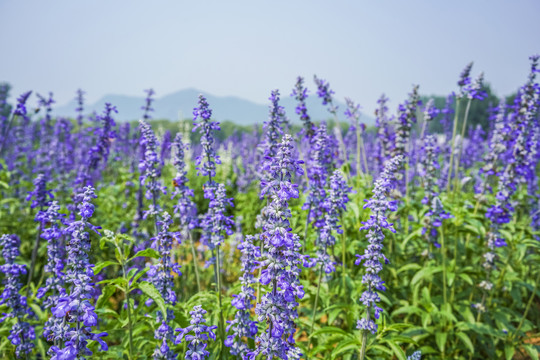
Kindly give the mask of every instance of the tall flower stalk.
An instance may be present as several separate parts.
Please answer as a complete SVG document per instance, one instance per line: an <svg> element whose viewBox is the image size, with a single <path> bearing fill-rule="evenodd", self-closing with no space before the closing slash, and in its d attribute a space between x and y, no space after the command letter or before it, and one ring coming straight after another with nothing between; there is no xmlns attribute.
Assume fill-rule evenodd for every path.
<svg viewBox="0 0 540 360"><path fill-rule="evenodd" d="M88 347L88 341L92 340L100 342L102 352L109 348L101 338L108 333L92 333L92 328L98 324L98 317L92 302L94 289L92 265L89 258L89 253L91 249L91 243L89 230L96 232L100 228L88 222L94 213L95 208L91 201L97 197L93 187L89 186L76 195L75 201L77 205L79 220L72 221L65 230L68 240L67 249L68 249L66 281L69 291L58 299L56 306L52 308L53 315L64 320L61 326L56 327L51 331L51 335L58 344L51 347L48 354L52 355L51 360L74 359L82 359L93 354Z"/></svg>
<svg viewBox="0 0 540 360"><path fill-rule="evenodd" d="M173 164L176 171L176 175L173 180L173 187L172 198L177 197L177 202L173 209L179 218L182 237L189 240L191 247L198 291L201 291L200 279L199 274L197 258L192 231L198 226L197 209L193 201L194 191L188 186L188 182L185 159L184 158L188 145L183 143L181 134L177 133L172 145L173 149Z"/></svg>
<svg viewBox="0 0 540 360"><path fill-rule="evenodd" d="M292 216L291 212L288 207L288 200L299 197L297 185L292 183L292 175L301 176L303 172L301 162L292 158L292 139L290 135L285 135L274 158L266 157L264 168L267 174L265 180L261 181L261 198L267 196L268 204L263 212L263 221L261 238L262 242L262 252L260 283L269 288L258 303L255 310L259 320L265 322L267 326L265 331L256 338L257 347L249 356L262 355L266 358L271 359L275 357L282 359L300 359L301 353L295 344L294 335L296 328L295 320L298 316L297 311L298 304L297 300L304 296L303 287L299 283L300 265L300 243L298 235L292 233L289 220Z"/></svg>
<svg viewBox="0 0 540 360"><path fill-rule="evenodd" d="M211 260L214 264L214 270L219 302L220 314L219 330L222 341L225 341L225 334L221 287L221 261L220 246L224 243L225 235L232 235L232 229L231 228L234 223L232 216L226 216L225 213L227 205L233 206L232 199L226 197L226 190L223 184L217 183L214 179L216 175L216 164L222 163L213 146L215 140L212 132L220 130L219 123L211 120L212 112L206 99L203 95L199 95L199 106L193 110L194 120L194 127L193 132L200 128L201 136L201 143L203 150L201 154L196 159L198 175L208 176L208 180L204 186L204 197L210 201L207 214L201 214L199 225L202 229L201 242L212 250L212 258ZM196 122L198 118L202 118L199 123Z"/></svg>
<svg viewBox="0 0 540 360"><path fill-rule="evenodd" d="M12 318L17 321L12 325L8 339L15 347L15 354L17 358L24 358L29 359L29 355L34 347L35 333L34 328L26 321L28 317L33 317L35 313L27 306L27 297L20 295L22 284L20 278L26 274L26 266L15 262L19 254L20 240L17 235L12 234L10 235L3 235L0 239L0 245L2 248L2 253L5 263L0 266L0 272L4 273L5 277L3 281L4 288L0 297L0 305L5 305L11 310L7 313L4 313L2 318L0 318L0 323Z"/></svg>
<svg viewBox="0 0 540 360"><path fill-rule="evenodd" d="M242 254L241 258L242 266L241 270L242 274L240 278L241 288L240 293L232 296L234 297L231 304L237 309L234 320L228 321L227 332L232 331L232 335L228 335L225 345L231 348L230 353L244 359L249 359L248 355L252 350L242 339L253 339L258 332L257 323L251 319L251 311L253 308L253 302L256 298L253 286L256 282L253 273L259 264L257 260L261 255L259 247L254 244L258 239L258 236L253 236L247 235L238 246Z"/></svg>
<svg viewBox="0 0 540 360"><path fill-rule="evenodd" d="M383 241L385 237L383 230L395 231L392 224L388 222L386 214L389 211L397 211L397 206L396 201L388 200L386 194L391 191L395 183L396 174L403 164L404 160L403 155L397 155L387 162L383 171L375 183L373 191L373 197L367 201L363 208L370 208L372 213L369 219L360 230L368 230L367 237L369 244L363 255L357 255L356 266L363 262L366 269L366 273L362 279L362 283L367 287L360 299L366 308L365 316L358 321L356 328L362 330L362 343L360 360L363 360L366 352L367 344L367 331L376 334L378 326L371 317L373 313L374 319L378 319L383 309L376 305L381 299L376 291L385 291L386 289L384 282L378 274L382 269L384 265L380 262L389 263L382 251L383 247Z"/></svg>

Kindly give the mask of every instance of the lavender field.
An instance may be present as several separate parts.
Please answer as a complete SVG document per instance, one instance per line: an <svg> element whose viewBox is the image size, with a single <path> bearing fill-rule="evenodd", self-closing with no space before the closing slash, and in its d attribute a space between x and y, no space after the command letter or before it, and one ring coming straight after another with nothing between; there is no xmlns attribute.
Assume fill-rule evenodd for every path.
<svg viewBox="0 0 540 360"><path fill-rule="evenodd" d="M291 80L291 89L270 90L268 120L248 130L240 127L224 135L204 94L193 100L193 120L174 122L168 130L153 119L154 90L147 90L138 123L117 123L115 104L107 104L101 113L87 114L82 90L77 91L78 118L52 117L53 96L27 91L8 103L9 85L0 85L0 230L1 240L0 355L1 359L289 359L538 359L540 348L540 115L539 56L531 56L529 74L512 98L489 98L482 74L467 64L442 106L421 94L421 87L415 85L395 110L383 94L378 101L374 125L364 125L360 107L353 99L336 99L328 81L319 78ZM315 97L328 111L327 121L313 121L305 99ZM296 113L286 113L279 102L289 96L296 100ZM481 105L485 111L471 113Z"/></svg>

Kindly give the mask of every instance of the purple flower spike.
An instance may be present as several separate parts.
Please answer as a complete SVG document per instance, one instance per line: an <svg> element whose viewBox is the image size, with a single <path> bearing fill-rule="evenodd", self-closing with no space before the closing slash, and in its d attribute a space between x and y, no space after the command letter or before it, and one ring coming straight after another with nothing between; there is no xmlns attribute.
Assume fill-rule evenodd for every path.
<svg viewBox="0 0 540 360"><path fill-rule="evenodd" d="M17 319L11 329L8 339L15 347L15 353L17 358L27 356L31 352L35 345L33 341L35 337L34 327L24 320L28 317L33 317L34 314L27 304L27 299L19 293L22 287L21 279L20 278L26 274L26 266L14 262L19 255L19 251L20 241L19 237L14 235L3 235L0 239L0 245L2 248L2 253L5 263L0 266L0 270L5 276L3 282L4 287L0 299L0 305L5 305L11 309L0 318L0 323L9 318Z"/></svg>
<svg viewBox="0 0 540 360"><path fill-rule="evenodd" d="M206 349L208 339L216 340L216 336L213 330L214 330L218 327L205 325L206 321L203 316L207 313L200 305L196 305L190 313L192 319L190 322L191 325L186 328L179 328L175 330L180 333L175 340L175 344L180 344L185 339L188 343L188 349L185 355L185 360L202 360L207 358L210 354ZM190 335L191 332L195 335Z"/></svg>
<svg viewBox="0 0 540 360"><path fill-rule="evenodd" d="M362 279L362 283L368 286L359 300L366 306L366 317L358 320L357 328L365 331L369 331L374 334L377 332L377 325L371 318L372 311L377 320L382 309L376 305L381 299L375 290L381 291L385 291L384 281L379 277L378 273L382 270L383 266L380 260L382 259L385 264L389 262L382 252L383 246L383 241L385 237L383 230L385 229L395 232L392 224L387 222L386 212L398 210L395 201L387 200L387 195L392 189L394 185L396 173L401 167L404 161L403 156L399 155L386 162L384 169L375 183L373 193L373 197L368 200L364 207L371 209L372 214L369 219L360 230L368 230L367 237L369 244L363 255L359 256L355 264L359 265L363 260L366 273Z"/></svg>

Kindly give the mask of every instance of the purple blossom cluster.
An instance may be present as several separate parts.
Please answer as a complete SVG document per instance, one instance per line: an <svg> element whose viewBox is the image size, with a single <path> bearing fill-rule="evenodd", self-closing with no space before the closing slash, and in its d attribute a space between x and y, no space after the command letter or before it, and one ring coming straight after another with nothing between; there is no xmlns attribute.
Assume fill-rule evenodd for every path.
<svg viewBox="0 0 540 360"><path fill-rule="evenodd" d="M141 173L140 178L140 183L146 187L145 198L152 201L148 210L144 211L143 219L149 216L158 216L161 211L158 201L160 193L166 194L166 188L162 183L161 177L162 165L157 153L158 144L157 139L150 125L144 120L139 120L140 135L141 133L140 144L144 151L143 156L139 163L139 169Z"/></svg>
<svg viewBox="0 0 540 360"><path fill-rule="evenodd" d="M194 120L194 126L193 131L200 129L201 136L202 154L196 157L196 162L198 173L197 175L208 176L210 185L211 185L213 181L212 178L216 176L216 165L221 163L220 157L217 154L214 147L214 139L213 132L221 130L220 129L219 123L211 120L212 112L206 99L203 95L199 95L199 106L193 110ZM202 118L199 123L196 122L198 118Z"/></svg>
<svg viewBox="0 0 540 360"><path fill-rule="evenodd" d="M304 85L304 77L298 76L296 82L295 87L292 91L291 96L295 98L297 102L297 105L295 109L296 114L300 116L300 120L302 121L304 134L306 137L311 138L314 133L314 126L309 115L307 111L306 100L308 97L308 89Z"/></svg>
<svg viewBox="0 0 540 360"><path fill-rule="evenodd" d="M91 248L91 243L89 230L96 232L100 227L91 224L89 220L93 215L95 208L91 201L97 197L93 187L87 185L75 198L80 219L70 222L64 232L68 240L67 247L68 251L65 283L69 287L69 291L59 298L52 310L53 316L64 320L53 325L49 330L48 337L54 340L59 345L53 345L49 351L52 360L58 360L83 358L93 354L88 347L88 340L97 341L101 346L101 351L105 351L109 348L101 338L108 335L104 333L92 333L92 328L98 324L98 318L91 300L94 292L93 273L93 266L90 262L89 255Z"/></svg>
<svg viewBox="0 0 540 360"><path fill-rule="evenodd" d="M188 180L185 159L185 152L188 148L188 146L182 142L182 137L179 132L175 137L172 145L173 151L173 165L176 171L176 175L173 179L173 185L172 198L177 197L177 202L174 208L174 212L180 217L180 226L183 231L192 231L197 225L197 209L195 204L193 201L194 192L188 185Z"/></svg>
<svg viewBox="0 0 540 360"><path fill-rule="evenodd" d="M259 321L267 324L266 330L256 337L257 347L250 355L252 359L259 354L267 358L294 359L300 359L301 353L295 344L294 335L296 329L295 320L298 316L297 311L298 302L304 295L304 290L299 281L300 267L300 243L298 235L292 233L289 220L292 216L288 204L289 200L299 196L297 185L292 183L292 175L302 176L303 170L300 161L293 159L292 154L293 147L291 135L285 135L278 149L275 157L266 157L264 169L267 173L266 177L261 182L261 198L267 196L268 204L263 211L262 233L259 237L262 241L262 259L260 263L261 271L259 280L262 285L270 287L262 296L255 310Z"/></svg>
<svg viewBox="0 0 540 360"><path fill-rule="evenodd" d="M185 360L202 360L207 358L211 354L206 350L208 339L217 340L214 331L217 327L205 325L206 321L203 316L207 313L201 305L193 306L193 310L190 313L191 317L190 326L183 328L177 328L176 331L180 332L175 341L176 344L180 344L185 339L188 349L185 354Z"/></svg>
<svg viewBox="0 0 540 360"><path fill-rule="evenodd" d="M359 230L368 230L367 237L369 244L363 255L357 255L356 265L359 265L363 260L366 273L361 280L367 287L359 300L366 306L366 315L358 321L357 328L365 331L369 331L374 334L377 332L377 325L371 318L372 310L375 319L378 319L382 310L377 304L381 300L376 290L381 291L387 290L384 283L378 274L383 268L381 258L385 264L389 262L382 252L383 246L383 241L385 237L383 230L385 229L394 232L393 224L389 223L386 216L386 211L397 211L397 205L396 201L387 200L387 195L392 189L397 171L401 168L404 160L403 156L399 155L394 157L385 164L385 168L376 181L373 191L373 195L364 206L364 208L370 208L372 213L369 218Z"/></svg>
<svg viewBox="0 0 540 360"><path fill-rule="evenodd" d="M22 287L21 279L26 273L26 266L15 262L19 254L20 240L18 236L13 234L9 235L3 234L0 239L0 245L2 248L2 253L5 263L0 266L0 270L5 276L3 283L4 287L0 299L0 305L5 305L10 309L8 313L3 313L0 322L4 322L10 318L16 319L12 325L8 339L15 347L15 353L17 358L24 357L31 352L34 347L35 334L34 327L29 324L26 320L34 315L33 311L27 306L27 298L19 294Z"/></svg>
<svg viewBox="0 0 540 360"><path fill-rule="evenodd" d="M228 335L225 345L231 348L230 353L240 357L248 360L251 350L243 339L253 339L258 331L257 322L252 320L250 314L253 307L253 302L256 298L253 286L256 282L253 272L257 269L259 263L257 260L261 255L260 248L254 245L255 241L259 240L259 236L248 236L244 238L243 242L238 245L238 248L242 254L241 258L242 266L241 270L242 274L239 279L241 284L241 290L237 295L233 295L232 305L237 309L234 320L228 321L227 332L232 331L232 335Z"/></svg>
<svg viewBox="0 0 540 360"><path fill-rule="evenodd" d="M338 106L334 105L333 101L333 97L334 91L330 89L330 85L326 80L320 79L314 74L314 81L317 87L317 94L322 100L322 105L328 105L328 111L335 115L337 112Z"/></svg>

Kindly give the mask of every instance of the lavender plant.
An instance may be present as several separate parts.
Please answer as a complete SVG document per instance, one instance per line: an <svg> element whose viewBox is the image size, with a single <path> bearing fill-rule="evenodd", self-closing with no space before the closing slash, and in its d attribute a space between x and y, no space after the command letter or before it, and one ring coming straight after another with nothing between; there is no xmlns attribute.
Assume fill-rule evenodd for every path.
<svg viewBox="0 0 540 360"><path fill-rule="evenodd" d="M366 316L357 321L357 329L362 330L362 347L360 357L361 360L364 358L367 346L367 331L376 334L378 326L371 317L372 313L375 319L378 319L383 309L376 305L381 300L376 291L386 291L384 283L378 274L383 269L382 261L387 264L388 260L382 252L383 246L383 241L385 237L383 230L395 231L392 224L387 221L386 211L394 211L398 208L396 201L388 200L387 195L392 189L396 174L402 165L404 160L403 155L397 155L387 162L383 171L375 183L373 191L373 197L369 199L364 207L371 209L372 213L369 218L359 230L368 230L367 237L369 244L363 255L357 255L356 265L359 265L363 260L366 273L362 278L362 282L367 288L359 299L366 308Z"/></svg>
<svg viewBox="0 0 540 360"><path fill-rule="evenodd" d="M299 283L300 267L300 244L298 235L291 232L289 220L292 216L288 206L289 200L298 197L298 188L292 181L292 175L301 176L303 172L301 162L292 158L292 139L289 135L285 135L274 158L267 157L264 167L268 177L261 181L261 197L267 196L269 203L265 210L261 237L262 241L262 252L260 283L265 286L271 285L256 306L255 311L260 322L265 322L267 326L265 331L256 337L257 347L249 356L263 355L268 358L299 359L301 355L300 351L295 345L294 335L296 326L294 321L298 316L296 309L298 305L296 298L301 299L304 295L303 287Z"/></svg>
<svg viewBox="0 0 540 360"><path fill-rule="evenodd" d="M5 263L0 266L0 270L5 276L3 283L4 287L0 299L0 305L5 305L10 309L8 313L4 313L0 321L3 322L11 318L15 320L9 332L8 340L15 346L15 357L28 359L28 357L34 347L35 334L34 327L27 322L28 318L34 317L33 311L27 306L27 297L20 295L22 284L20 278L26 274L26 266L15 262L19 255L20 239L16 234L4 235L0 238L0 245L2 248L2 253Z"/></svg>

